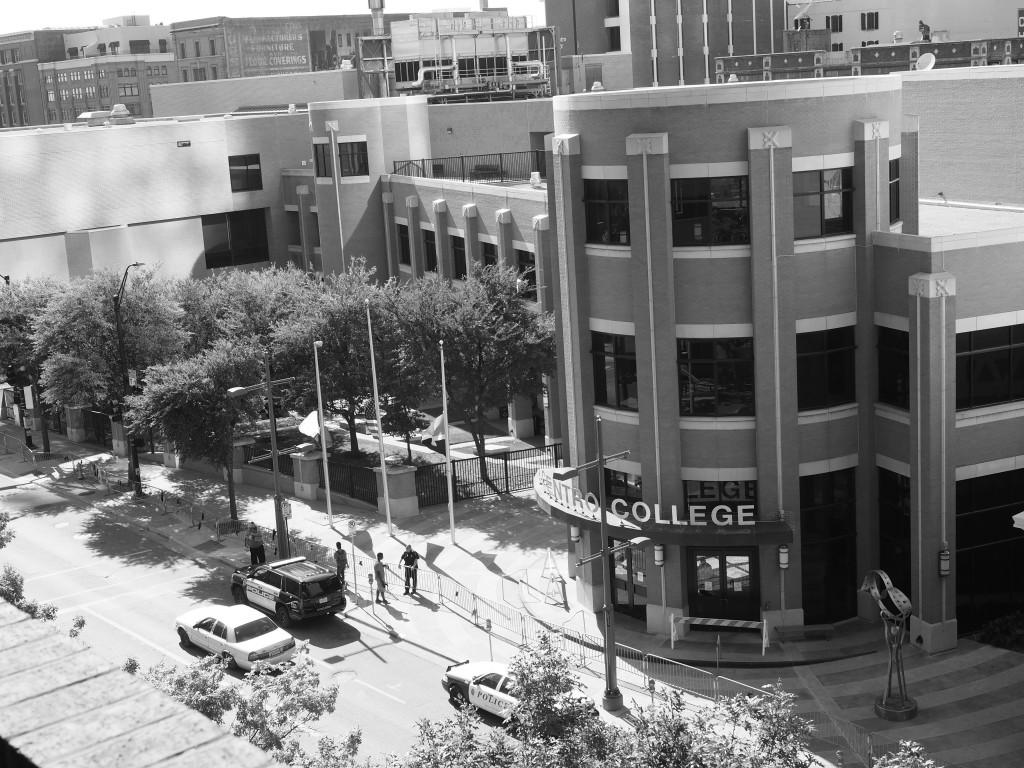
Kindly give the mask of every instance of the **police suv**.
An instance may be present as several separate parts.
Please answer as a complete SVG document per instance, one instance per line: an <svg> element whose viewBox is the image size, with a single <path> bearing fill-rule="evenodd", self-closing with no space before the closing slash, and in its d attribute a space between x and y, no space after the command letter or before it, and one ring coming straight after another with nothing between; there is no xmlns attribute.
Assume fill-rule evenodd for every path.
<svg viewBox="0 0 1024 768"><path fill-rule="evenodd" d="M273 615L280 626L288 626L291 622L322 615L343 611L347 603L342 582L334 570L307 560L303 556L236 569L231 577L231 591L235 602L249 604Z"/></svg>
<svg viewBox="0 0 1024 768"><path fill-rule="evenodd" d="M513 678L509 677L508 666L497 662L467 662L448 666L440 683L448 694L451 701L460 706L468 703L480 709L507 720L518 702L511 692L514 682Z"/></svg>

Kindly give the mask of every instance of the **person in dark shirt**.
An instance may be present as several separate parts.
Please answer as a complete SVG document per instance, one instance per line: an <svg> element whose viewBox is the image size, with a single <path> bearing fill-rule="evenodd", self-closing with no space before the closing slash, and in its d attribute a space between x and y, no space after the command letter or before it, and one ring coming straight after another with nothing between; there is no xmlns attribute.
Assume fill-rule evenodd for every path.
<svg viewBox="0 0 1024 768"><path fill-rule="evenodd" d="M412 549L412 545L407 545L405 550L400 559L405 571L405 589L404 594L417 595L417 582L418 560L422 557L419 553Z"/></svg>

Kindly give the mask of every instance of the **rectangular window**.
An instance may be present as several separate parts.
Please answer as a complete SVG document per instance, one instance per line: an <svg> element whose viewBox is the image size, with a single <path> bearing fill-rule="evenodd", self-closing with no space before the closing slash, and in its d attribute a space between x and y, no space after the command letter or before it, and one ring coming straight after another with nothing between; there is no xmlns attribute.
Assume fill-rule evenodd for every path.
<svg viewBox="0 0 1024 768"><path fill-rule="evenodd" d="M159 53L168 53L168 43L167 39L160 39L158 42Z"/></svg>
<svg viewBox="0 0 1024 768"><path fill-rule="evenodd" d="M267 242L266 213L265 209L246 210L202 216L202 224L206 265L210 269L269 261L269 251Z"/></svg>
<svg viewBox="0 0 1024 768"><path fill-rule="evenodd" d="M619 4L619 0L606 0L606 17L615 18L620 15Z"/></svg>
<svg viewBox="0 0 1024 768"><path fill-rule="evenodd" d="M481 244L481 258L484 266L495 266L497 263L497 248L495 243L483 241Z"/></svg>
<svg viewBox="0 0 1024 768"><path fill-rule="evenodd" d="M339 142L338 151L341 177L369 176L367 142Z"/></svg>
<svg viewBox="0 0 1024 768"><path fill-rule="evenodd" d="M879 28L879 12L866 12L861 14L861 30L874 30Z"/></svg>
<svg viewBox="0 0 1024 768"><path fill-rule="evenodd" d="M855 330L853 325L840 328L797 334L797 381L798 411L822 409L853 402L855 398Z"/></svg>
<svg viewBox="0 0 1024 768"><path fill-rule="evenodd" d="M198 57L202 56L201 49L201 45L199 39L194 40L194 44L195 56Z"/></svg>
<svg viewBox="0 0 1024 768"><path fill-rule="evenodd" d="M595 404L608 406L617 409L634 411L638 410L638 398L636 364L635 339L629 336L592 332L592 350L594 370L594 394Z"/></svg>
<svg viewBox="0 0 1024 768"><path fill-rule="evenodd" d="M531 301L537 301L537 289L536 258L534 253L519 249L515 249L515 255L517 264L517 268L520 274L520 296L525 299Z"/></svg>
<svg viewBox="0 0 1024 768"><path fill-rule="evenodd" d="M139 86L136 84L118 84L118 96L124 97L129 96L139 96Z"/></svg>
<svg viewBox="0 0 1024 768"><path fill-rule="evenodd" d="M187 69L182 69L181 72L182 82L189 82L189 74Z"/></svg>
<svg viewBox="0 0 1024 768"><path fill-rule="evenodd" d="M956 406L958 410L1000 403L1024 400L1024 323L970 332L956 334Z"/></svg>
<svg viewBox="0 0 1024 768"><path fill-rule="evenodd" d="M643 501L642 486L642 480L640 475L605 468L605 490L607 499L620 498L630 502Z"/></svg>
<svg viewBox="0 0 1024 768"><path fill-rule="evenodd" d="M183 59L186 58L186 47L184 42L180 42L180 54L179 58Z"/></svg>
<svg viewBox="0 0 1024 768"><path fill-rule="evenodd" d="M862 575L857 569L857 529L855 468L834 472L800 477L800 529L802 542L803 586L805 619L806 623L831 623L856 616L857 590Z"/></svg>
<svg viewBox="0 0 1024 768"><path fill-rule="evenodd" d="M608 43L608 52L616 52L621 51L621 35L620 26L607 27Z"/></svg>
<svg viewBox="0 0 1024 768"><path fill-rule="evenodd" d="M262 190L261 162L259 154L249 154L247 155L229 156L228 161L232 192Z"/></svg>
<svg viewBox="0 0 1024 768"><path fill-rule="evenodd" d="M748 181L746 176L730 177L671 179L671 193L673 246L691 246L750 242Z"/></svg>
<svg viewBox="0 0 1024 768"><path fill-rule="evenodd" d="M454 279L464 279L467 275L467 266L465 240L462 236L450 236L450 244L453 261Z"/></svg>
<svg viewBox="0 0 1024 768"><path fill-rule="evenodd" d="M898 158L889 161L889 197L890 211L889 222L893 223L900 219L900 160Z"/></svg>
<svg viewBox="0 0 1024 768"><path fill-rule="evenodd" d="M841 43L831 43L831 52L839 52L844 50L844 44L840 42Z"/></svg>
<svg viewBox="0 0 1024 768"><path fill-rule="evenodd" d="M216 46L216 39L209 39L209 54L214 57L217 53Z"/></svg>
<svg viewBox="0 0 1024 768"><path fill-rule="evenodd" d="M411 265L411 255L409 229L407 225L403 224L396 224L397 232L398 258L399 264Z"/></svg>
<svg viewBox="0 0 1024 768"><path fill-rule="evenodd" d="M216 66L211 66L211 79L213 80L217 80L218 78L218 71Z"/></svg>
<svg viewBox="0 0 1024 768"><path fill-rule="evenodd" d="M876 330L877 334L877 367L878 401L890 405L904 409L909 409L909 377L910 373L909 332L878 326Z"/></svg>
<svg viewBox="0 0 1024 768"><path fill-rule="evenodd" d="M830 15L825 17L826 29L834 33L842 32L842 14L837 14L835 15Z"/></svg>
<svg viewBox="0 0 1024 768"><path fill-rule="evenodd" d="M677 351L680 406L680 416L754 416L754 360L752 338L737 338L732 339L677 339Z"/></svg>
<svg viewBox="0 0 1024 768"><path fill-rule="evenodd" d="M437 253L435 231L424 229L422 232L422 236L424 260L424 272L437 272Z"/></svg>
<svg viewBox="0 0 1024 768"><path fill-rule="evenodd" d="M195 82L206 81L206 72L205 68L201 67L193 68L193 79Z"/></svg>
<svg viewBox="0 0 1024 768"><path fill-rule="evenodd" d="M597 180L585 179L584 184L584 203L586 223L586 242L591 243L607 243L629 245L629 223L628 188L626 180Z"/></svg>
<svg viewBox="0 0 1024 768"><path fill-rule="evenodd" d="M853 233L853 168L848 168L797 172L793 174L794 214L794 240Z"/></svg>
<svg viewBox="0 0 1024 768"><path fill-rule="evenodd" d="M329 178L333 178L333 165L330 144L324 143L318 143L313 145L315 172L316 177Z"/></svg>
<svg viewBox="0 0 1024 768"><path fill-rule="evenodd" d="M878 494L877 499L879 527L879 565L890 577L895 585L907 594L912 594L911 541L911 533L910 478L882 468L877 468Z"/></svg>

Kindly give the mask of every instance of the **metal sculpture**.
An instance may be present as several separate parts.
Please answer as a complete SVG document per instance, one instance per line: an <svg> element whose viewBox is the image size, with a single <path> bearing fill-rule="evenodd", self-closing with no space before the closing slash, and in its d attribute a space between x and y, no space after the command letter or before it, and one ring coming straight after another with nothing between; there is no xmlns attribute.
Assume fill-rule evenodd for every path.
<svg viewBox="0 0 1024 768"><path fill-rule="evenodd" d="M912 603L903 592L894 586L888 574L881 570L872 570L865 577L860 591L869 593L877 602L883 623L885 637L889 652L888 678L885 690L875 703L875 713L886 720L906 720L916 716L917 704L907 693L902 652L907 630L907 621L912 611ZM892 692L894 676L896 681L897 693Z"/></svg>

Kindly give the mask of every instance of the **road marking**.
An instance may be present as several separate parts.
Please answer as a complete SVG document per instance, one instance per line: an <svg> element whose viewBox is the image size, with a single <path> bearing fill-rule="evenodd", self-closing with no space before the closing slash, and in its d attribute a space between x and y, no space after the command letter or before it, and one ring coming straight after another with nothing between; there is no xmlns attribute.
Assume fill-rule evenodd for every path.
<svg viewBox="0 0 1024 768"><path fill-rule="evenodd" d="M163 594L171 594L176 593L177 589L165 590L169 586L184 581L195 578L194 574L164 581L147 587L143 590L122 591L117 593L78 604L61 605L62 610L76 610L82 608L86 608L106 602L119 599L127 601L133 598L149 601ZM105 588L110 588L120 586L112 583ZM56 602L54 599L48 602Z"/></svg>
<svg viewBox="0 0 1024 768"><path fill-rule="evenodd" d="M194 657L184 655L180 653L168 652L166 648L153 642L121 624L110 619L98 613L87 606L84 610L97 619L112 626L119 631L156 650L163 655L185 664L189 664L196 660Z"/></svg>
<svg viewBox="0 0 1024 768"><path fill-rule="evenodd" d="M90 564L73 567L55 571L37 574L23 580L27 583L38 579L49 578L53 576L59 575L83 569L99 567L97 563L90 563ZM153 551L149 549L146 549L123 556L126 558L132 557ZM123 564L118 567L126 567Z"/></svg>
<svg viewBox="0 0 1024 768"><path fill-rule="evenodd" d="M407 702L384 691L370 684L365 682L358 678L353 678L352 682L359 684L367 688L400 704L405 705Z"/></svg>
<svg viewBox="0 0 1024 768"><path fill-rule="evenodd" d="M81 595L85 595L106 590L115 589L126 585L117 583L108 583L103 585L91 588L65 594L54 597L46 598L46 602L57 602ZM160 585L182 580L189 578L193 578L195 574L179 577L176 579L159 582L153 585L155 587ZM148 587L145 588L126 590L126 592L143 594ZM133 578L128 584L135 585L140 580L147 577L148 575Z"/></svg>

